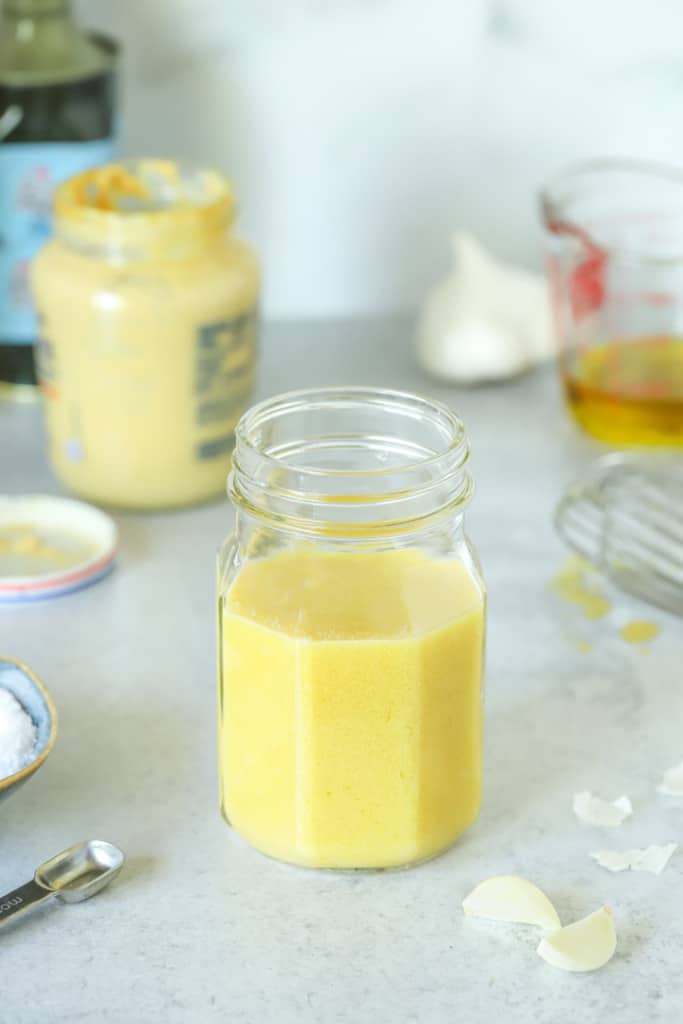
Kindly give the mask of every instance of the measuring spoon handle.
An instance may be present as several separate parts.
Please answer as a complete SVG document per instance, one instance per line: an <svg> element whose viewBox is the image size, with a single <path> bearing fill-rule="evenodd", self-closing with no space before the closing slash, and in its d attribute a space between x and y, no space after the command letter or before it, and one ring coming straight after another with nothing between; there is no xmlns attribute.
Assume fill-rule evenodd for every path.
<svg viewBox="0 0 683 1024"><path fill-rule="evenodd" d="M49 899L56 894L45 888L32 879L32 880L17 888L4 896L0 897L0 929L11 918L21 915L40 903Z"/></svg>

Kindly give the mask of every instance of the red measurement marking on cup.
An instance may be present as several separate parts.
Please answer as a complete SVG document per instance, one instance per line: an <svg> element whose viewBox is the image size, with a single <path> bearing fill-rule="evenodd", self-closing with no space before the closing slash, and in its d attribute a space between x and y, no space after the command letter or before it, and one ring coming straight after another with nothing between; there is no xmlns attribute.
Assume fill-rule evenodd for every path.
<svg viewBox="0 0 683 1024"><path fill-rule="evenodd" d="M553 234L573 236L580 243L587 254L569 274L569 296L574 318L578 320L601 307L605 297L604 273L608 255L596 244L587 232L580 227L568 221L550 221L547 226Z"/></svg>

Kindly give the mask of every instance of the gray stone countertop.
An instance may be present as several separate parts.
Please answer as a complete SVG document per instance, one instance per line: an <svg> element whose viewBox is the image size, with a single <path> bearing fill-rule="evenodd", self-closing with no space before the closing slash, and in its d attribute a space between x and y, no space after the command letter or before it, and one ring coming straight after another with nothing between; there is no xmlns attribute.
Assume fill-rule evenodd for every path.
<svg viewBox="0 0 683 1024"><path fill-rule="evenodd" d="M265 331L259 394L321 384L364 383L421 391L450 403L466 419L478 492L468 515L469 531L480 551L490 592L484 806L479 822L445 855L416 869L390 873L330 873L295 869L260 857L224 824L217 810L215 715L214 555L232 523L227 499L195 509L158 514L116 514L122 543L119 565L107 580L61 600L0 608L0 652L25 660L50 686L60 713L59 743L41 772L0 808L0 890L8 891L30 876L35 865L82 837L108 838L126 850L129 865L113 887L82 906L54 905L0 934L0 1024L67 1022L285 1024L565 1024L675 1022L683 1018L683 853L678 850L662 877L633 872L611 875L588 858L590 850L683 841L683 805L655 793L662 771L683 757L683 631L680 621L615 595L612 615L594 624L549 591L548 582L566 558L550 521L560 490L600 448L576 432L564 411L552 368L500 386L465 389L436 385L415 368L407 321L273 325ZM590 975L568 975L543 963L534 951L539 937L533 929L463 919L461 899L479 880L500 873L519 873L542 885L567 923L607 903L613 908L619 939L617 954L607 968ZM45 463L39 408L0 402L0 491L60 492ZM579 824L572 813L572 794L584 788L612 798L626 791L634 801L634 816L619 829L603 833ZM655 620L662 632L648 647L625 644L617 628L630 616Z"/></svg>

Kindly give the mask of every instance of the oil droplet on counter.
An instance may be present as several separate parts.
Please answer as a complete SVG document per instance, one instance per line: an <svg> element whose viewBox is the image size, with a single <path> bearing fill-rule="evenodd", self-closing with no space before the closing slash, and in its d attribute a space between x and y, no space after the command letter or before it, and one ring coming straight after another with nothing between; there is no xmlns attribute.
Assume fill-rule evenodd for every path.
<svg viewBox="0 0 683 1024"><path fill-rule="evenodd" d="M637 644L647 642L659 634L659 628L655 623L645 620L635 620L626 624L621 628L620 633L623 639L628 642Z"/></svg>
<svg viewBox="0 0 683 1024"><path fill-rule="evenodd" d="M565 565L551 580L550 587L561 598L580 607L588 618L593 619L603 618L609 613L611 606L598 581L593 578L595 571L593 567L585 560L576 556L570 556Z"/></svg>

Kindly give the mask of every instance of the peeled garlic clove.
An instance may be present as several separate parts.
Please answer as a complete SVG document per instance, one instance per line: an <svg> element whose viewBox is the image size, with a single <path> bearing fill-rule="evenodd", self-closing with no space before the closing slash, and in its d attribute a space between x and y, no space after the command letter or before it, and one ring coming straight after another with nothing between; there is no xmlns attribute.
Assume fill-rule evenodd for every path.
<svg viewBox="0 0 683 1024"><path fill-rule="evenodd" d="M606 905L599 910L576 922L554 932L543 939L537 949L539 956L551 965L567 971L578 972L592 971L605 965L612 957L616 948L616 935L611 911Z"/></svg>
<svg viewBox="0 0 683 1024"><path fill-rule="evenodd" d="M632 814L632 805L628 796L623 795L611 803L586 791L575 794L573 801L573 810L577 817L584 823L600 827L616 827L622 824L624 820Z"/></svg>
<svg viewBox="0 0 683 1024"><path fill-rule="evenodd" d="M556 910L546 895L534 884L523 878L515 876L497 876L481 882L463 901L463 908L466 915L486 918L494 920L536 925L549 930L561 928L561 923Z"/></svg>
<svg viewBox="0 0 683 1024"><path fill-rule="evenodd" d="M658 787L658 792L668 795L677 796L683 796L683 760L679 763L665 772L662 781Z"/></svg>

